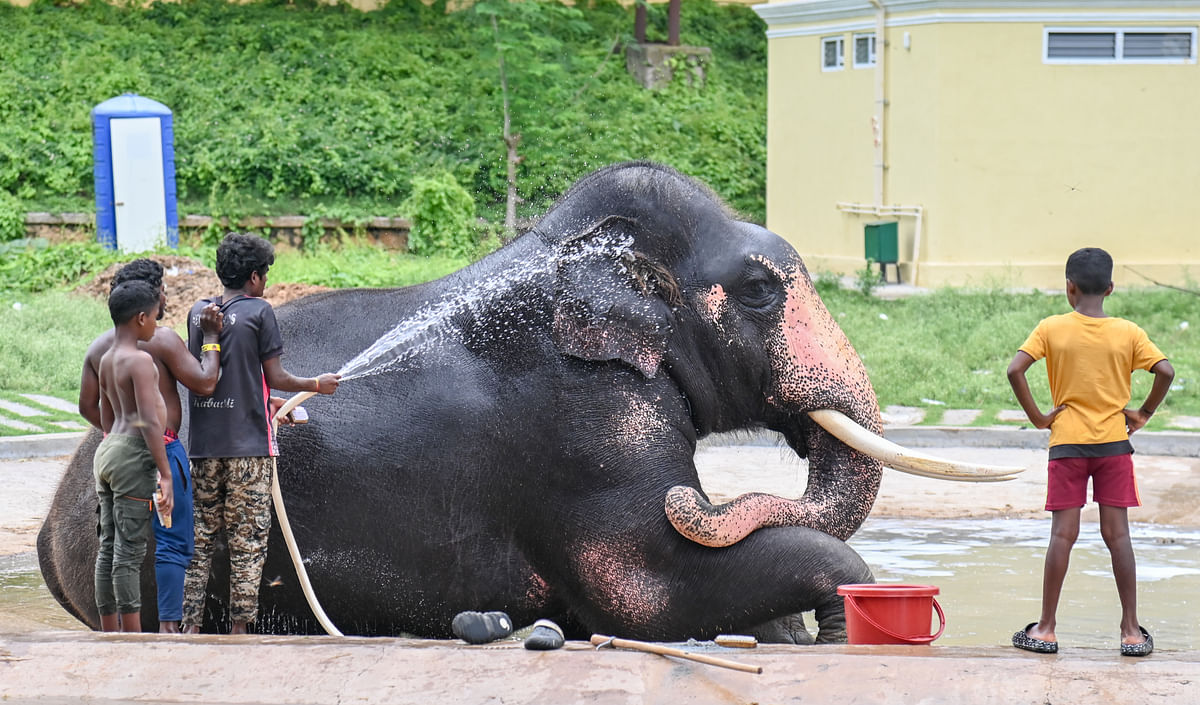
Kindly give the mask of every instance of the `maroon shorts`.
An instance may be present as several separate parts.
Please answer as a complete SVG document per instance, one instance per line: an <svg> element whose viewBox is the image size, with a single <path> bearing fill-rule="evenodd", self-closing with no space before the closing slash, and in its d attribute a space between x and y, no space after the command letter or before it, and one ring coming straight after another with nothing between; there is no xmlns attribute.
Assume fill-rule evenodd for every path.
<svg viewBox="0 0 1200 705"><path fill-rule="evenodd" d="M1099 504L1117 507L1132 507L1141 505L1137 487L1131 454L1092 458L1085 457L1053 459L1049 461L1046 511L1083 507L1086 503L1086 493L1089 476L1093 478L1093 501Z"/></svg>

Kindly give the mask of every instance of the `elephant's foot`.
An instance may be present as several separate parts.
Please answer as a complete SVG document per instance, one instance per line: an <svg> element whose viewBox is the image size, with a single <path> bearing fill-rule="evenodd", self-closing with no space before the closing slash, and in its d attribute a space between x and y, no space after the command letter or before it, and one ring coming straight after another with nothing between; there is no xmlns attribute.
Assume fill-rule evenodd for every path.
<svg viewBox="0 0 1200 705"><path fill-rule="evenodd" d="M749 634L754 636L762 643L779 643L803 645L810 645L814 643L813 637L806 628L802 614L798 613L777 618L764 623L748 631Z"/></svg>
<svg viewBox="0 0 1200 705"><path fill-rule="evenodd" d="M825 605L817 608L815 612L815 617L819 626L819 631L816 638L816 643L820 644L833 643L846 643L847 637L844 600L840 596Z"/></svg>

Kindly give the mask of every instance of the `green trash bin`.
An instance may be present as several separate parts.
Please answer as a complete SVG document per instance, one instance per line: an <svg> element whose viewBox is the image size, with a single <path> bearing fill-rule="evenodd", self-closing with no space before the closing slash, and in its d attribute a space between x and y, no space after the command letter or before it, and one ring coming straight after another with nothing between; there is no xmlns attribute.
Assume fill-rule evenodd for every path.
<svg viewBox="0 0 1200 705"><path fill-rule="evenodd" d="M900 283L900 276L898 266L898 223L894 221L880 221L864 224L864 258L879 263L881 280L887 282L886 265L892 264L896 271L896 283Z"/></svg>

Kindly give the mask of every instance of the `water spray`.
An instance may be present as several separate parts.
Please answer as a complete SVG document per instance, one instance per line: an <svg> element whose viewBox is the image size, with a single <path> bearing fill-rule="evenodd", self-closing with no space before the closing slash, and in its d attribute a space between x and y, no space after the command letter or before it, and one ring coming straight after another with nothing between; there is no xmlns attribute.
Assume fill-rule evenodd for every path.
<svg viewBox="0 0 1200 705"><path fill-rule="evenodd" d="M579 261L599 254L608 257L628 252L633 240L627 237L599 237L581 245L577 250L566 254L543 252L472 284L471 288L457 287L437 301L418 310L413 316L402 321L349 361L337 373L343 382L395 369L418 354L461 332L452 323L454 317L465 311L473 311L473 304L511 290L514 285L531 281L538 275L549 273L561 261ZM288 520L278 479L277 460L273 455L271 492L280 527L304 595L315 617L329 635L343 636L325 613L314 592ZM270 420L274 429L302 403L319 392L306 391L292 395Z"/></svg>

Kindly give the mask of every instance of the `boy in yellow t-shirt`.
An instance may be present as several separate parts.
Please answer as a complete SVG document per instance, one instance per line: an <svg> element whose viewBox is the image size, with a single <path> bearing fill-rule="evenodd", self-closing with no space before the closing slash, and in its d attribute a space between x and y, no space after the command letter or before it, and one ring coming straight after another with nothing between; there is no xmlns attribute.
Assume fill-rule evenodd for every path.
<svg viewBox="0 0 1200 705"><path fill-rule="evenodd" d="M1165 397L1175 374L1172 366L1139 326L1126 320L1105 316L1103 300L1112 293L1112 258L1100 248L1083 248L1071 254L1066 263L1066 293L1073 312L1043 319L1019 349L1006 372L1017 399L1035 428L1050 428L1047 499L1046 509L1052 512L1052 533L1045 559L1041 619L1013 635L1014 647L1042 653L1057 653L1056 613L1070 553L1079 531L1080 511L1086 501L1087 480L1092 477L1093 498L1100 506L1101 533L1110 552L1121 606L1121 655L1144 656L1153 650L1153 638L1138 622L1136 606L1136 565L1129 533L1127 508L1140 505L1133 468L1129 435L1143 427ZM1044 415L1031 395L1025 375L1027 368L1045 356L1054 409ZM1131 397L1131 373L1138 368L1148 370L1156 376L1151 391L1139 409L1125 409Z"/></svg>

